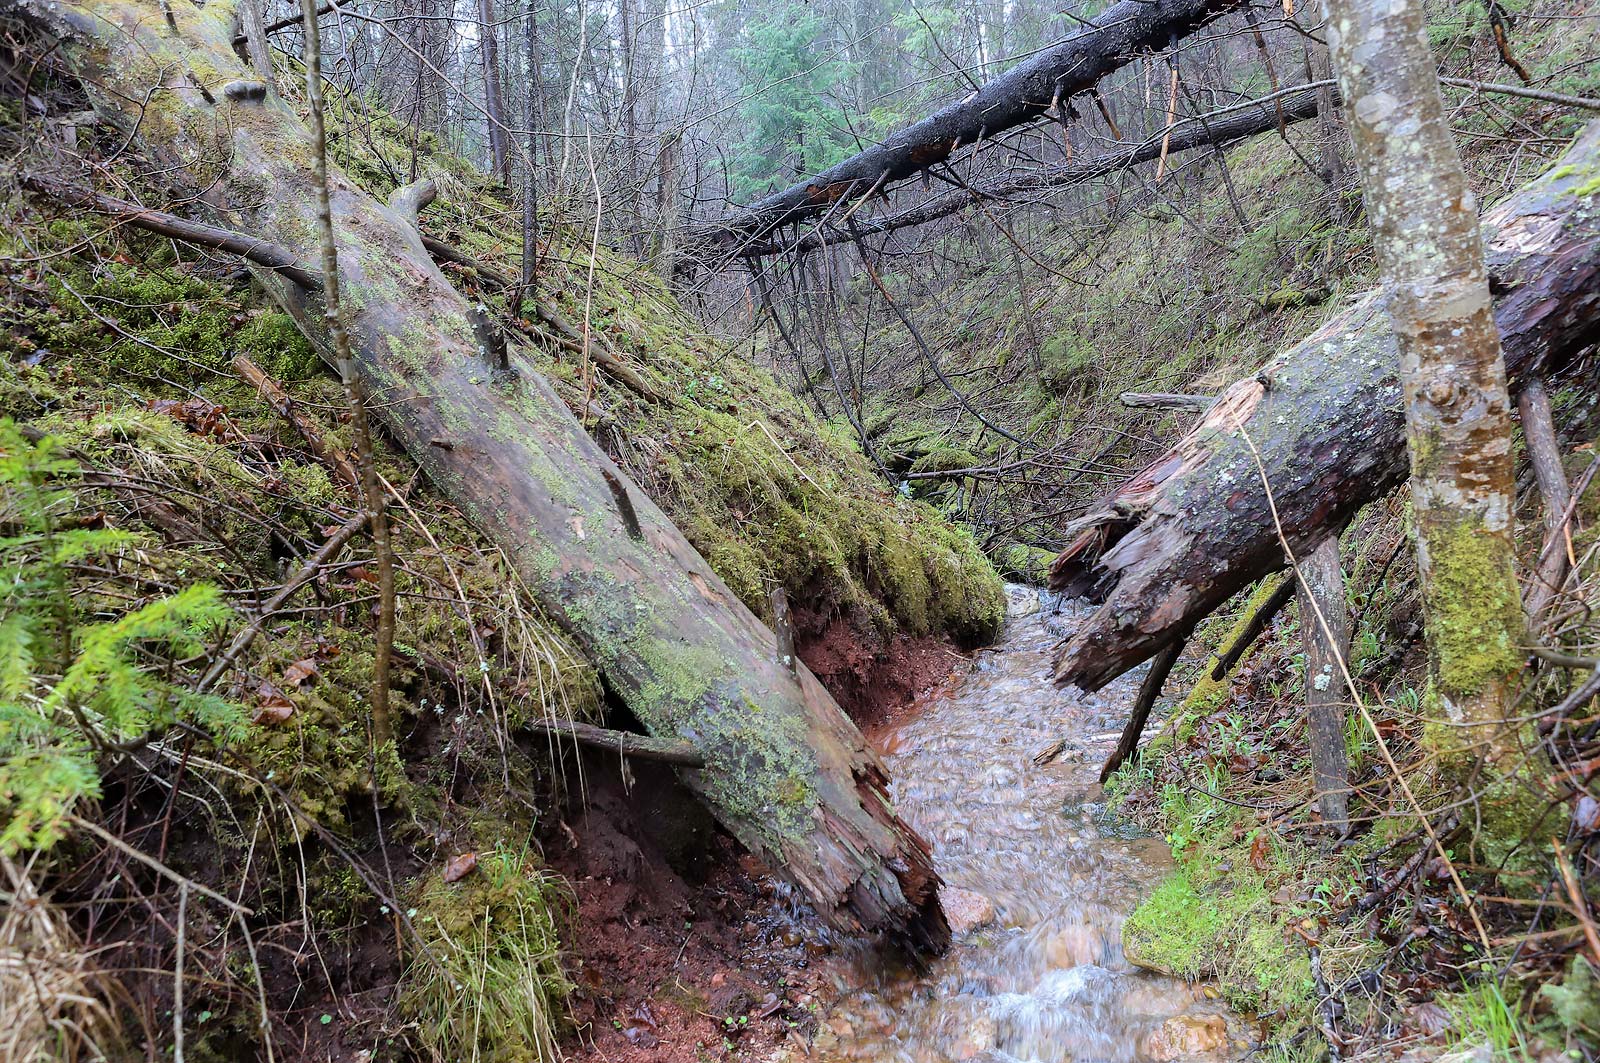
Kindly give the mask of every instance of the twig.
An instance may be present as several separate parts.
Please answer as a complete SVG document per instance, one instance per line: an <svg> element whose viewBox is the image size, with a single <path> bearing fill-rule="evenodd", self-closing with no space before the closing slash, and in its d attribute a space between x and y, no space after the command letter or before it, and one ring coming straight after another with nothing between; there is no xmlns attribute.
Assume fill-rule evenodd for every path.
<svg viewBox="0 0 1600 1063"><path fill-rule="evenodd" d="M282 386L243 353L233 358L232 365L246 381L256 388L258 395L265 400L270 408L294 427L314 456L332 469L337 477L349 487L356 488L360 486L359 474L344 452L328 441L314 421L299 412Z"/></svg>
<svg viewBox="0 0 1600 1063"><path fill-rule="evenodd" d="M186 939L187 909L189 892L187 883L181 883L179 904L177 916L176 950L174 977L173 1026L173 1063L184 1063L184 974Z"/></svg>
<svg viewBox="0 0 1600 1063"><path fill-rule="evenodd" d="M531 721L528 725L532 730L569 737L579 744L598 749L607 750L626 756L694 768L704 768L705 756L691 742L663 739L599 727L575 721L546 719Z"/></svg>
<svg viewBox="0 0 1600 1063"><path fill-rule="evenodd" d="M1589 912L1588 901L1579 885L1575 872L1560 841L1552 837L1552 845L1560 875L1572 905L1574 914L1581 924L1583 932L1593 954L1595 970L1600 972L1600 935Z"/></svg>
<svg viewBox="0 0 1600 1063"><path fill-rule="evenodd" d="M113 847L179 885L195 891L223 905L236 914L245 917L253 915L254 911L213 890L180 874L161 862L137 849L94 823L69 812L66 816L75 826L87 831Z"/></svg>
<svg viewBox="0 0 1600 1063"><path fill-rule="evenodd" d="M259 633L267 621L292 594L307 582L353 537L367 524L371 514L364 510L339 528L301 567L266 604L256 618L239 633L224 652L216 658L198 685L197 692L203 692L209 689Z"/></svg>

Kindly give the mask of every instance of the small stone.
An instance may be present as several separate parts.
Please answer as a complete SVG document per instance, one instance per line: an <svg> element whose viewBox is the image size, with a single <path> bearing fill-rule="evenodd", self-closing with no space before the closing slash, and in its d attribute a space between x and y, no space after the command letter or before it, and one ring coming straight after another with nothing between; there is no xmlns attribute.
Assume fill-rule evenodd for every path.
<svg viewBox="0 0 1600 1063"><path fill-rule="evenodd" d="M998 1040L998 1030L996 1020L988 1014L981 1014L973 1017L963 1030L959 1037L951 1047L950 1055L953 1059L963 1061L976 1059L994 1050Z"/></svg>
<svg viewBox="0 0 1600 1063"><path fill-rule="evenodd" d="M1168 1019L1145 1039L1144 1053L1150 1058L1164 1063L1222 1051L1228 1047L1227 1025L1224 1019L1217 1015L1179 1015Z"/></svg>
<svg viewBox="0 0 1600 1063"><path fill-rule="evenodd" d="M953 934L966 934L991 924L996 919L996 911L993 902L987 897L974 891L951 887L942 891L941 895L946 916Z"/></svg>

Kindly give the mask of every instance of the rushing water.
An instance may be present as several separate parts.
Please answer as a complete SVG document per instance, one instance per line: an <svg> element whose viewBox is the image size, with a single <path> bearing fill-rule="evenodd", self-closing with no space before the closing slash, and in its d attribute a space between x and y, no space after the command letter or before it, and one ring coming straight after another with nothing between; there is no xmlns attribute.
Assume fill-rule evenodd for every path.
<svg viewBox="0 0 1600 1063"><path fill-rule="evenodd" d="M1093 696L1056 689L1046 676L1050 647L1083 613L1074 603L1041 605L1034 591L1012 586L1006 626L999 644L983 652L955 691L877 739L891 769L897 808L932 843L952 910L964 908L986 924L959 934L950 952L920 973L868 951L841 958L838 975L846 994L825 1022L813 1058L881 1063L943 1063L947 1061L1115 1063L1237 1059L1245 1046L1236 1024L1205 990L1131 967L1122 954L1121 926L1125 916L1172 866L1163 842L1138 835L1106 814L1095 782L1139 683L1139 675L1125 677ZM1066 742L1062 755L1045 767L1035 766L1032 756L1060 738Z"/></svg>

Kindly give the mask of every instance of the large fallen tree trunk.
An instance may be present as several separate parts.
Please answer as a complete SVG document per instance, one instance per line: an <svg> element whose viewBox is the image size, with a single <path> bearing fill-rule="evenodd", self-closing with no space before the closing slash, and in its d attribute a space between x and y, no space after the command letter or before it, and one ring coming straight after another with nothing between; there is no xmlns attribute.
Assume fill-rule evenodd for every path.
<svg viewBox="0 0 1600 1063"><path fill-rule="evenodd" d="M705 760L703 769L683 768L683 777L731 832L797 883L830 921L842 927L904 932L933 945L948 937L927 846L892 812L882 764L813 675L779 661L774 636L727 588L662 512L611 463L526 359L513 351L510 371L488 361L475 340L470 306L433 263L413 224L335 171L330 176L341 282L361 375L378 415L435 484L507 553L544 608L571 633L599 668L607 685L657 738L689 742ZM253 77L230 46L237 28L230 0L212 0L201 10L187 0L7 0L6 5L59 39L42 53L84 84L98 111L141 145L159 179L210 210L215 221L316 262L315 198L309 132L289 105L275 96L238 87ZM281 268L257 274L315 343L326 349L319 295L284 279Z"/></svg>
<svg viewBox="0 0 1600 1063"><path fill-rule="evenodd" d="M1407 466L1397 355L1379 293L1371 293L1255 374L1228 388L1178 443L1065 529L1072 539L1050 568L1052 588L1102 599L1100 609L1057 651L1056 680L1095 690L1169 645L1237 591L1287 564L1272 507L1291 550L1300 555L1345 526L1360 508L1404 482ZM1558 165L1489 212L1484 219L1487 263L1511 386L1556 370L1600 336L1600 127L1589 126Z"/></svg>
<svg viewBox="0 0 1600 1063"><path fill-rule="evenodd" d="M1134 165L1203 146L1223 146L1317 116L1319 88L1326 83L1312 83L1176 122L1143 142L1071 163L1039 169L943 193L886 218L854 219L851 231L822 230L788 243L776 240L746 242L738 247L738 255L749 258L809 250L928 223L990 201L1004 200L1074 185L1128 169Z"/></svg>
<svg viewBox="0 0 1600 1063"><path fill-rule="evenodd" d="M776 228L824 213L841 202L876 192L948 159L956 150L1035 120L1079 94L1093 89L1100 79L1142 54L1162 48L1237 5L1238 0L1120 0L1094 18L1083 31L1034 55L965 97L813 177L766 197L737 214L695 232L690 241L731 243L761 238Z"/></svg>

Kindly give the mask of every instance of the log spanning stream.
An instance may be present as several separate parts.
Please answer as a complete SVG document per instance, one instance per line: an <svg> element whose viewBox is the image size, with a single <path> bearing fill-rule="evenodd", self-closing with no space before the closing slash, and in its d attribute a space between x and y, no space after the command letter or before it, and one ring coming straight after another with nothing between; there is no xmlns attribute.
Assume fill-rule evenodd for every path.
<svg viewBox="0 0 1600 1063"><path fill-rule="evenodd" d="M1041 608L1035 591L1013 585L1004 633L953 691L878 739L894 778L894 797L901 814L931 841L957 931L956 944L927 971L916 972L868 950L840 956L837 975L846 993L825 1020L812 1057L820 1060L923 1063L972 1060L987 1063L1151 1063L1155 1061L1240 1059L1247 1045L1239 1025L1206 989L1137 969L1124 958L1120 928L1127 915L1173 866L1167 846L1108 817L1095 784L1100 765L1113 746L1143 669L1090 696L1056 688L1048 679L1048 649L1088 611L1077 603ZM1035 766L1032 756L1059 738L1067 741L1061 756L1045 767Z"/></svg>

